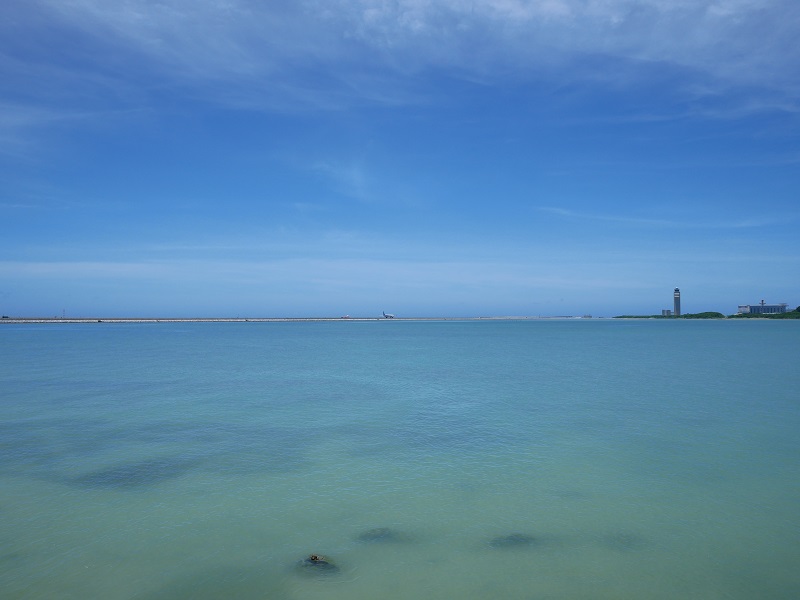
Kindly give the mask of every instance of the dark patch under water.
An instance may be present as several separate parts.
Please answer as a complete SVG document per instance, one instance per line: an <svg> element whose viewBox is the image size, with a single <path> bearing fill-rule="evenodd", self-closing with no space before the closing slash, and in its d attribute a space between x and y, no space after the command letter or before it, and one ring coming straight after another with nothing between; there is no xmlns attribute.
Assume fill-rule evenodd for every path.
<svg viewBox="0 0 800 600"><path fill-rule="evenodd" d="M621 552L632 552L640 550L646 546L646 540L638 534L625 532L616 532L600 536L599 541L604 547Z"/></svg>
<svg viewBox="0 0 800 600"><path fill-rule="evenodd" d="M512 533L491 538L488 543L489 547L497 549L508 549L523 548L531 546L537 542L537 538L528 534L520 533Z"/></svg>
<svg viewBox="0 0 800 600"><path fill-rule="evenodd" d="M9 553L0 554L0 565L17 565L25 560L25 555L20 552L7 552Z"/></svg>
<svg viewBox="0 0 800 600"><path fill-rule="evenodd" d="M181 477L194 467L198 461L176 458L158 458L120 465L92 472L69 480L71 484L83 487L98 488L130 488L148 486Z"/></svg>
<svg viewBox="0 0 800 600"><path fill-rule="evenodd" d="M286 589L281 577L262 566L252 565L230 566L205 567L178 577L155 587L132 596L137 600L169 600L173 599L202 600L219 600L225 598L240 600L288 600L293 598L290 591Z"/></svg>
<svg viewBox="0 0 800 600"><path fill-rule="evenodd" d="M405 538L399 532L387 527L380 527L367 530L358 535L356 539L361 542L374 543L385 543L402 541Z"/></svg>
<svg viewBox="0 0 800 600"><path fill-rule="evenodd" d="M102 420L53 419L42 418L0 423L0 472L23 473L31 477L77 485L107 487L134 487L156 483L179 477L191 469L201 467L207 471L232 475L267 472L283 473L299 469L307 462L307 448L313 446L309 434L290 428L224 423L185 423L157 421L130 425ZM74 464L88 462L107 464L122 451L140 454L154 444L167 453L170 447L181 448L173 457L162 457L110 467L76 477L64 477Z"/></svg>
<svg viewBox="0 0 800 600"><path fill-rule="evenodd" d="M551 493L556 498L560 500L585 500L589 498L589 495L585 492L579 491L577 490L566 489L562 490L556 490Z"/></svg>

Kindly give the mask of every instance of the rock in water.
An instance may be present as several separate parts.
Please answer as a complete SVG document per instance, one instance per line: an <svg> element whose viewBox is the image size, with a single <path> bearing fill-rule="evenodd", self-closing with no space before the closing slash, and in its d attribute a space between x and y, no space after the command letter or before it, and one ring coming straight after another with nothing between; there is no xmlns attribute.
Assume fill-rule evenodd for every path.
<svg viewBox="0 0 800 600"><path fill-rule="evenodd" d="M316 554L312 554L298 562L299 566L303 571L311 573L331 573L336 572L339 570L337 566L331 562L324 556Z"/></svg>

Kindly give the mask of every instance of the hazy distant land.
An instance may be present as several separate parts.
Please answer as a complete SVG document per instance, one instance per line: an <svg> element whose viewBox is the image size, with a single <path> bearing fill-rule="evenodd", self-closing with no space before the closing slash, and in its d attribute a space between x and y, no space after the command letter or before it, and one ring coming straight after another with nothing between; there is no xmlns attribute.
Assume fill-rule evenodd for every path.
<svg viewBox="0 0 800 600"><path fill-rule="evenodd" d="M246 318L238 317L233 318L221 317L173 318L129 317L9 317L3 316L1 323L175 323L198 322L226 322L233 323L256 322L323 322L358 321L362 322L373 321L462 321L497 320L538 320L561 319L591 319L591 316L491 316L469 317L399 317L385 318L380 316L376 317L263 317Z"/></svg>
<svg viewBox="0 0 800 600"><path fill-rule="evenodd" d="M563 315L545 316L484 316L462 317L396 317L386 318L381 316L373 317L239 317L232 318L224 317L195 317L191 318L179 317L18 317L2 316L1 323L165 323L214 322L236 323L253 322L312 322L355 321L359 322L374 321L470 321L493 320L543 320L566 319L578 320L599 319L653 319L676 320L713 319L800 319L800 305L797 309L777 314L736 314L727 316L718 312L689 313L678 316L652 315L622 315L611 317L594 317L590 315L576 316Z"/></svg>
<svg viewBox="0 0 800 600"><path fill-rule="evenodd" d="M397 317L393 316L359 317L344 316L340 317L65 317L14 317L3 315L0 322L5 323L276 323L342 321L477 321L495 320L516 321L559 319L664 319L668 320L693 319L800 319L800 305L796 309L776 314L738 314L726 316L720 312L687 313L679 316L671 315L620 315L613 317L592 317L592 315L575 316L571 315L533 316L509 316L457 317Z"/></svg>

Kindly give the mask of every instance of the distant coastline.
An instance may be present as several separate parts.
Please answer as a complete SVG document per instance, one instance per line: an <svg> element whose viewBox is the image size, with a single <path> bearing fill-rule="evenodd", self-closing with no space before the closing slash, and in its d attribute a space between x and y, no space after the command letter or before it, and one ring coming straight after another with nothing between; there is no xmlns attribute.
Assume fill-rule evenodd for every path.
<svg viewBox="0 0 800 600"><path fill-rule="evenodd" d="M43 324L50 323L75 324L82 323L196 323L220 322L231 323L262 322L352 322L390 321L475 321L498 320L512 321L525 320L592 320L587 316L491 316L469 317L399 317L391 319L386 319L382 317L285 317L223 318L209 317L187 318L112 317L108 318L102 317L4 317L0 323L39 323ZM605 316L598 319L606 319Z"/></svg>
<svg viewBox="0 0 800 600"><path fill-rule="evenodd" d="M705 319L735 320L748 319L791 320L800 319L800 311L796 310L778 314L732 315L727 316L717 312L709 312L674 316L652 315L623 315L611 317L573 316L566 315L544 316L486 316L464 317L400 317L388 319L383 317L208 317L22 317L1 316L0 324L46 324L133 323L269 323L292 322L362 322L385 321L424 322L461 321L531 321L564 320L682 320Z"/></svg>
<svg viewBox="0 0 800 600"><path fill-rule="evenodd" d="M613 317L615 319L651 319L674 320L720 319L744 320L751 319L788 320L795 320L800 319L800 310L793 310L781 313L774 313L736 314L727 316L718 312L708 312L678 315L624 315Z"/></svg>

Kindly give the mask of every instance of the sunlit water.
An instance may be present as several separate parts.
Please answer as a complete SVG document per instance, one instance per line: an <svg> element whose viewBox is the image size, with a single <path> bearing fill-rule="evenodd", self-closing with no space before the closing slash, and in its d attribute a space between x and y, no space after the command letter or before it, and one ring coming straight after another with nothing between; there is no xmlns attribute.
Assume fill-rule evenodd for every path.
<svg viewBox="0 0 800 600"><path fill-rule="evenodd" d="M0 335L0 598L201 599L205 598L322 599L792 599L800 597L800 373L797 366L798 322L558 321L392 322L2 325ZM300 566L310 552L327 556L337 569Z"/></svg>

